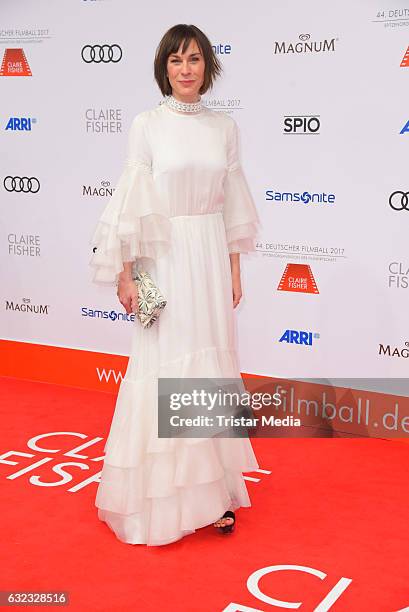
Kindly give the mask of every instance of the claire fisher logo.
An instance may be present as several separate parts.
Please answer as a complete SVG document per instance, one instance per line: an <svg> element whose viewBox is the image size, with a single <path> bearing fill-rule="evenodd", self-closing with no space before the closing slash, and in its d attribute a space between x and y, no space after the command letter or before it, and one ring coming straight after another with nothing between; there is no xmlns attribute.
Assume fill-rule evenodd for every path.
<svg viewBox="0 0 409 612"><path fill-rule="evenodd" d="M87 108L85 111L85 129L87 133L102 134L122 133L122 108Z"/></svg>
<svg viewBox="0 0 409 612"><path fill-rule="evenodd" d="M20 256L39 257L41 253L40 235L28 234L19 234L10 232L8 235L8 254L11 255Z"/></svg>
<svg viewBox="0 0 409 612"><path fill-rule="evenodd" d="M277 289L280 291L301 292L306 293L318 294L319 293L310 265L304 264L288 263L286 267Z"/></svg>
<svg viewBox="0 0 409 612"><path fill-rule="evenodd" d="M407 289L409 285L409 267L408 265L398 261L394 261L389 264L388 269L389 273L388 278L388 287L398 289Z"/></svg>
<svg viewBox="0 0 409 612"><path fill-rule="evenodd" d="M23 48L7 48L4 53L0 71L0 76L32 76L31 70L24 52Z"/></svg>
<svg viewBox="0 0 409 612"><path fill-rule="evenodd" d="M409 45L408 47L401 62L400 67L409 67Z"/></svg>
<svg viewBox="0 0 409 612"><path fill-rule="evenodd" d="M274 46L274 54L286 54L293 53L291 54L310 53L316 53L335 52L335 43L339 38L325 39L318 42L310 40L311 36L310 34L300 34L299 37L300 42L292 43L294 42L281 42L275 41Z"/></svg>

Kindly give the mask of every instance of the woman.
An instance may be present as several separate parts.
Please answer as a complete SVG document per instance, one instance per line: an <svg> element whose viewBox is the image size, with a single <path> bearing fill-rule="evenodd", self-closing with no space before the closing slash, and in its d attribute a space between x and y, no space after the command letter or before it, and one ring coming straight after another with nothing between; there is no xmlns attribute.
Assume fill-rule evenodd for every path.
<svg viewBox="0 0 409 612"><path fill-rule="evenodd" d="M208 39L198 27L181 24L173 27L164 35L157 49L154 66L155 78L165 98L157 107L137 114L130 129L127 161L114 193L102 214L91 241L96 249L90 261L95 270L93 281L99 284L118 284L117 297L128 313L137 312L139 295L133 278L134 263L149 272L168 302L160 317L150 328L143 328L136 317L127 371L119 389L115 411L105 449L105 459L95 502L99 518L107 523L121 541L134 544L160 545L169 543L212 523L223 532L232 531L235 521L234 509L251 506L242 472L256 470L259 466L248 438L158 438L157 429L158 378L240 378L233 313L242 296L240 280L240 254L253 250L259 219L240 165L237 124L227 113L210 110L203 105L201 97L211 86L222 69Z"/></svg>

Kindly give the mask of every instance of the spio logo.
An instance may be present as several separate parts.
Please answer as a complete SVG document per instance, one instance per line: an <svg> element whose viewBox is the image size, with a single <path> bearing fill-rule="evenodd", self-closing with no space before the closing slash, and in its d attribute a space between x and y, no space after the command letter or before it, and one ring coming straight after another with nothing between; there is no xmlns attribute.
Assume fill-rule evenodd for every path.
<svg viewBox="0 0 409 612"><path fill-rule="evenodd" d="M279 342L286 342L289 344L294 344L301 345L312 346L313 342L313 339L317 339L320 337L319 333L287 329L282 335Z"/></svg>
<svg viewBox="0 0 409 612"><path fill-rule="evenodd" d="M40 184L37 178L33 177L28 177L6 176L4 179L3 184L5 188L8 192L16 192L33 193L37 193L40 188Z"/></svg>
<svg viewBox="0 0 409 612"><path fill-rule="evenodd" d="M18 117L10 117L6 125L5 130L18 131L31 131L32 125L36 123L36 118Z"/></svg>
<svg viewBox="0 0 409 612"><path fill-rule="evenodd" d="M284 116L284 134L295 134L293 135L301 134L306 135L319 134L320 126L320 122L319 115L309 115L305 116Z"/></svg>
<svg viewBox="0 0 409 612"><path fill-rule="evenodd" d="M104 44L102 45L86 45L82 48L81 52L81 56L84 62L89 63L118 63L122 58L122 50L120 46L116 44L112 45Z"/></svg>
<svg viewBox="0 0 409 612"><path fill-rule="evenodd" d="M409 202L408 195L409 197L409 192L395 191L390 195L389 200L389 204L392 209L396 211L408 210L409 206Z"/></svg>

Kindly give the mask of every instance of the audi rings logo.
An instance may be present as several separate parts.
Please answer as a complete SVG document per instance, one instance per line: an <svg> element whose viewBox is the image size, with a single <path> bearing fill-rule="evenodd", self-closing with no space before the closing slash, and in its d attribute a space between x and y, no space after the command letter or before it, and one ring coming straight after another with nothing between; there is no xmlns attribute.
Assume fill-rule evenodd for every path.
<svg viewBox="0 0 409 612"><path fill-rule="evenodd" d="M398 211L405 210L409 210L409 192L395 191L390 195L389 200L389 204L392 209Z"/></svg>
<svg viewBox="0 0 409 612"><path fill-rule="evenodd" d="M81 52L81 56L84 62L89 63L115 63L119 62L122 58L122 50L120 46L116 44L112 45L105 44L103 45L86 45L82 48Z"/></svg>
<svg viewBox="0 0 409 612"><path fill-rule="evenodd" d="M3 183L5 189L10 192L37 193L40 188L40 184L37 178L33 177L19 177L5 176Z"/></svg>

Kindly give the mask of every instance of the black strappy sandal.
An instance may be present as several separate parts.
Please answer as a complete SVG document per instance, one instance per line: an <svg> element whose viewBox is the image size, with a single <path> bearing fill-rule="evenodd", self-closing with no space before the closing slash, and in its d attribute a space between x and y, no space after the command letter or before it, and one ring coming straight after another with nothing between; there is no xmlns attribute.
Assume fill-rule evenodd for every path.
<svg viewBox="0 0 409 612"><path fill-rule="evenodd" d="M229 510L224 513L220 520L224 518L232 518L234 522L229 525L226 525L217 527L217 529L223 533L225 533L224 534L233 532L235 524L235 514L233 511Z"/></svg>

